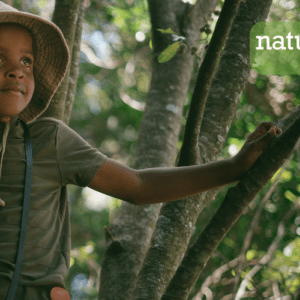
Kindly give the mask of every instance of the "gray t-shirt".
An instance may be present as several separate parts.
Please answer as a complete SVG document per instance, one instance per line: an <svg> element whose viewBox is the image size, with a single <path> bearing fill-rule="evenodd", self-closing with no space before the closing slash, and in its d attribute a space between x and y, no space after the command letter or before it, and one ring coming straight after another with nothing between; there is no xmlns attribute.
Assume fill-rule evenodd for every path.
<svg viewBox="0 0 300 300"><path fill-rule="evenodd" d="M68 275L70 257L71 241L69 203L66 184L72 184L84 187L88 185L94 177L106 158L102 153L92 147L70 128L62 122L52 118L42 118L28 124L32 141L33 159L31 198L22 267L16 299L29 300L39 300L50 299L49 290L55 286L65 287L64 283ZM25 164L24 131L21 124L19 121L10 129L3 161L2 176L0 182L0 198L6 202L5 206L0 208L0 299L6 299L15 266L20 230L22 211L25 174Z"/></svg>

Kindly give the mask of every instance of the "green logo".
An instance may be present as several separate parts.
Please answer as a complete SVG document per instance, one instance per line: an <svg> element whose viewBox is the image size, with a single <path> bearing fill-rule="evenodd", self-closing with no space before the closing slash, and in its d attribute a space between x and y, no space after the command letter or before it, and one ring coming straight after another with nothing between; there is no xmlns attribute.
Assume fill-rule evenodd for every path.
<svg viewBox="0 0 300 300"><path fill-rule="evenodd" d="M300 22L259 22L252 27L250 34L250 64L252 69L261 74L266 75L277 75L282 76L290 74L300 74Z"/></svg>

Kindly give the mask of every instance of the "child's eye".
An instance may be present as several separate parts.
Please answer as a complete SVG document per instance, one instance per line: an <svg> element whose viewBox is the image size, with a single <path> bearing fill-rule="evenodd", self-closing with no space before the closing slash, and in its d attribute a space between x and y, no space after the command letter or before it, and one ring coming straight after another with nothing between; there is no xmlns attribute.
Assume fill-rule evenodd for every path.
<svg viewBox="0 0 300 300"><path fill-rule="evenodd" d="M24 65L27 66L31 66L32 64L32 60L29 58L24 58L23 61Z"/></svg>

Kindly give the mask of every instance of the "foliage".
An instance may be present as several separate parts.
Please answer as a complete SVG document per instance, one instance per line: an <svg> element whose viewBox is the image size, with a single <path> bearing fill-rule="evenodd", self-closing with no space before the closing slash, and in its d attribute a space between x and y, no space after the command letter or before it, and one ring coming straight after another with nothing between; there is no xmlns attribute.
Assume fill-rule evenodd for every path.
<svg viewBox="0 0 300 300"><path fill-rule="evenodd" d="M108 156L128 165L132 164L138 133L139 126L149 87L151 75L150 63L152 58L151 53L150 23L145 0L127 0L101 1L89 0L87 4L83 36L79 78L70 126L92 145ZM274 76L262 76L251 70L248 86L261 96L258 101L245 92L242 96L220 159L228 158L239 150L248 133L252 131L261 121L276 121L286 115L296 106L300 104L300 77L294 75L282 77ZM84 282L91 278L92 272L88 262L94 261L100 266L105 245L104 226L108 226L113 216L108 207L98 211L86 207L87 200L81 190L76 187L70 187L70 198L72 225L72 246L70 275L67 281L67 286L73 293L73 298L77 299L71 282L81 274ZM268 250L277 233L278 225L295 200L300 197L300 179L299 162L300 154L299 150L295 154L272 195L265 206L255 230L255 234L246 255L247 263L242 271L242 279L247 273ZM294 216L285 224L286 232L274 256L262 270L252 279L251 285L266 295L270 295L270 287L273 281L277 283L281 292L291 295L300 289L299 275L300 243L300 212L295 212ZM219 267L234 259L239 255L247 232L260 202L272 183L272 180L249 205L248 209L218 247L216 254L209 262L200 277L189 299L193 298L199 291L204 281ZM300 9L300 1L280 1L275 0L270 15L270 21L299 21ZM198 219L191 241L199 234L220 205L229 187L225 187L218 195L213 203L205 209ZM232 292L232 283L237 271L234 267L223 273L221 279L211 287L215 299L219 299ZM161 54L159 62L165 62L172 58L185 42L184 37L177 41L178 36L170 28L164 32L162 28L162 33L174 35L174 43ZM33 1L30 12L42 12L46 1ZM204 39L208 40L215 21L210 20L209 25L202 29ZM192 82L184 109L186 114L198 67L195 66ZM90 299L97 299L96 286L94 282L84 293L90 295ZM21 2L16 0L16 7L21 8ZM262 282L270 282L269 286L262 286ZM177 145L182 143L182 134ZM184 116L182 122L184 128Z"/></svg>

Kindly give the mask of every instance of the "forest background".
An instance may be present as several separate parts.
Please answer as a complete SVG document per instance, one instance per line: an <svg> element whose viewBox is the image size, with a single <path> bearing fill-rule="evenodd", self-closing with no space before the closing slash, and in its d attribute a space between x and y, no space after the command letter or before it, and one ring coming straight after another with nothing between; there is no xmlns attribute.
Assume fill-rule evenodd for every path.
<svg viewBox="0 0 300 300"><path fill-rule="evenodd" d="M78 1L56 0L57 14L53 16L55 0L8 0L3 1L21 10L37 14L49 20L56 17L56 22L61 28L70 21L74 26L69 26L70 32L63 30L68 42L73 48L73 56L78 54L79 68L77 86L75 91L77 72L76 68L70 70L69 87L65 92L64 109L55 108L47 114L63 120L93 146L108 156L124 164L138 168L175 165L177 154L182 146L188 113L199 67L205 54L224 3L220 1L172 1L165 1L169 6L161 6L169 11L184 7L188 13L201 9L201 22L196 22L199 44L190 46L189 39L183 39L181 33L172 28L175 35L160 32L161 46L157 46L153 56L153 36L158 35L157 30L151 34L151 27L164 15L159 13L158 1L134 0L92 0ZM297 146L284 164L260 191L244 208L238 220L220 242L216 250L207 263L202 263L202 272L196 273L196 281L182 299L256 299L298 299L300 292L300 219L299 207L300 187L300 150ZM127 247L126 240L118 230L122 225L117 215L122 202L88 189L69 186L69 197L71 210L72 240L71 267L67 283L72 299L128 299L136 284L143 288L143 278L139 278L138 285L133 279L132 286L126 289L117 280L135 277L126 269L119 279L104 271L103 280L118 294L113 294L109 289L98 296L101 265L112 272L118 273L117 267L109 267L111 258L120 254ZM247 136L262 121L279 122L285 130L288 124L281 120L291 114L300 103L299 75L278 76L274 75L262 76L251 70L245 76L245 86L236 96L237 104L228 128L211 128L212 137L217 129L221 133L215 135L220 151L207 148L207 160L200 159L201 163L216 159L226 159L236 154L243 144ZM187 91L178 90L179 95L185 99L181 110L173 103L164 103L167 112L162 112L163 107L156 107L158 112L148 120L154 126L152 138L148 136L144 146L137 149L139 134L146 136L145 129L141 134L140 128L147 100L152 97L149 93L154 59L169 45L175 45L164 57L166 61L159 64L164 67L177 62L178 57L192 56L190 70L177 70ZM193 243L220 207L230 187L228 186L213 192L198 219L185 225L191 229L184 247ZM267 21L300 21L300 1L273 0ZM171 152L155 149L144 158L136 153L157 144L153 136L174 147ZM234 82L232 73L226 80L211 85L220 95L235 85L244 86ZM157 206L150 211L153 225L148 225L148 238L142 242L146 252L161 206ZM172 126L171 114L179 118L178 137L172 138L167 124L159 125L160 119L167 119ZM172 83L172 78L179 76L169 72L161 78L162 90L177 89ZM160 299L169 283L165 281L159 292L153 292L153 298L141 297L135 292L135 299ZM172 256L177 251L168 244L169 233L159 236L156 231L156 242L164 241ZM172 279L170 269L178 267L166 258L166 271L161 270L162 276ZM235 73L228 57L222 66ZM104 259L104 250L112 245L113 251L108 256ZM158 231L165 225L164 218L159 217ZM82 37L78 38L78 25L82 24ZM205 136L202 136L202 156L204 152ZM54 113L55 109L65 113L61 115ZM176 49L176 58L171 59ZM107 292L112 297L102 296ZM149 277L156 276L154 271ZM236 48L240 47L237 39ZM154 282L156 287L161 285Z"/></svg>

